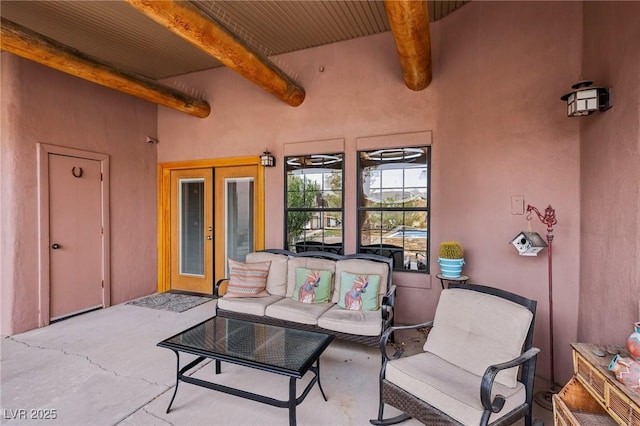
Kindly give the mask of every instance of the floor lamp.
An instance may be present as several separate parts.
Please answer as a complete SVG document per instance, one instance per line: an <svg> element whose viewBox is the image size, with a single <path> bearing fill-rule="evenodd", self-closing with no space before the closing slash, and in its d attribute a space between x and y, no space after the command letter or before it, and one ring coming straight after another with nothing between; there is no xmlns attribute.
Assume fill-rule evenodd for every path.
<svg viewBox="0 0 640 426"><path fill-rule="evenodd" d="M535 402L542 407L548 410L553 410L552 399L553 394L558 392L555 388L554 366L553 319L553 308L552 263L552 242L554 237L553 230L553 225L557 224L557 220L555 214L555 210L549 205L545 210L543 215L535 206L527 205L527 219L530 225L531 217L531 211L535 212L540 221L547 226L546 240L548 245L548 270L549 324L550 356L550 390L538 392L534 395Z"/></svg>

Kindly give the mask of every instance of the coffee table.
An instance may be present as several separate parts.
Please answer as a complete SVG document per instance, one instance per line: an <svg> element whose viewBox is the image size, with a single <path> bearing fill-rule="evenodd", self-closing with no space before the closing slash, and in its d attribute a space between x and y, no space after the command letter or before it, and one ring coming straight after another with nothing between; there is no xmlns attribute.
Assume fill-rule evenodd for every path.
<svg viewBox="0 0 640 426"><path fill-rule="evenodd" d="M213 317L156 344L159 346L170 349L177 355L176 384L173 396L166 411L169 412L177 393L179 381L185 382L270 405L289 409L289 425L296 425L296 408L306 397L316 382L325 401L327 400L320 382L320 356L335 336L323 333L255 323L242 320L219 317ZM289 400L281 400L189 376L187 372L207 359L215 359L215 374L221 374L221 361L290 377L289 386ZM304 376L309 370L315 375L299 397L296 396L296 382ZM196 355L196 359L180 368L180 352Z"/></svg>

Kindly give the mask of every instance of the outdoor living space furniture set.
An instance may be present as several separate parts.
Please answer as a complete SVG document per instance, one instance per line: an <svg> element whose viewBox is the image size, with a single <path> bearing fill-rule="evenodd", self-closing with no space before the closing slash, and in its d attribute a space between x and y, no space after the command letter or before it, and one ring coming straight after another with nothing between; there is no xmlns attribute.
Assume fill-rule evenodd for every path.
<svg viewBox="0 0 640 426"><path fill-rule="evenodd" d="M276 249L269 249L247 254L246 263L230 261L230 278L217 281L213 294L218 297L216 308L216 316L249 320L255 322L330 333L339 338L355 341L371 346L377 346L384 331L392 324L396 289L392 282L392 260L378 255L364 254L342 255L318 251L298 253Z"/></svg>
<svg viewBox="0 0 640 426"><path fill-rule="evenodd" d="M379 408L377 418L370 420L373 425L391 425L412 417L426 424L495 426L511 424L524 417L525 426L540 425L540 421L532 416L533 394L536 360L539 350L532 345L537 302L501 289L471 284L452 284L441 292L433 321L412 326L393 326L395 287L391 282L392 259L366 254L345 255L319 252L295 253L273 249L248 254L246 264L230 261L231 279L216 282L215 294L219 296L216 309L217 316L296 329L319 331L341 338L378 346L383 357L379 377ZM397 349L393 355L387 354L394 331L420 327L430 328L422 352L407 356ZM391 405L404 413L399 416L384 418L384 405Z"/></svg>

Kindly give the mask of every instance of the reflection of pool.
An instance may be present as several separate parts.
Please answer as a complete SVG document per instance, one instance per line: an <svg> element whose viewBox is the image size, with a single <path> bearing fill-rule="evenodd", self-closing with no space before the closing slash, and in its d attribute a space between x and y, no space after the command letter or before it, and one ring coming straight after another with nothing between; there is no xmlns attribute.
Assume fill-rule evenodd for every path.
<svg viewBox="0 0 640 426"><path fill-rule="evenodd" d="M385 236L386 237L393 238L391 237L400 238L427 238L427 231L425 230L401 230Z"/></svg>

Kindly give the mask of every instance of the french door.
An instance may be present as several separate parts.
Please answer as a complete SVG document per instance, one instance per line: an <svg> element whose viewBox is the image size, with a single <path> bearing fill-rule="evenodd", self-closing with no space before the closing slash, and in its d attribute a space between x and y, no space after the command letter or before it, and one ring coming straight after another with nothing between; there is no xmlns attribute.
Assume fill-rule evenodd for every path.
<svg viewBox="0 0 640 426"><path fill-rule="evenodd" d="M249 165L179 169L170 170L164 186L168 185L169 213L168 218L160 212L160 221L168 220L168 247L163 247L163 223L160 227L160 291L174 290L211 295L215 281L227 276L227 259L244 261L247 253L262 247L262 211L260 194L262 185L261 168L256 164ZM169 264L163 267L163 259Z"/></svg>
<svg viewBox="0 0 640 426"><path fill-rule="evenodd" d="M222 168L215 170L215 228L217 232L215 243L215 281L228 276L228 269L227 258L239 261L245 261L247 253L255 250L255 236L257 228L256 212L257 208L257 199L255 191L258 166L246 166L242 167Z"/></svg>
<svg viewBox="0 0 640 426"><path fill-rule="evenodd" d="M211 260L213 251L212 192L213 169L205 169L179 170L171 172L171 289L199 293L210 293L213 269Z"/></svg>

